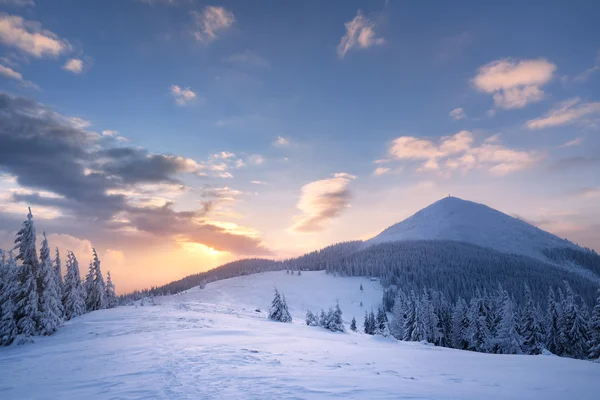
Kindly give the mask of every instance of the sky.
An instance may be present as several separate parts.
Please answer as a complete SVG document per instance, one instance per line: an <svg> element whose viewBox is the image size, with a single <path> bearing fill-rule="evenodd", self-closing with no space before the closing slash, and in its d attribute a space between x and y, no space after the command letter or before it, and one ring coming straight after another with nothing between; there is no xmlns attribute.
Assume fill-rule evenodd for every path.
<svg viewBox="0 0 600 400"><path fill-rule="evenodd" d="M367 239L448 194L485 204L600 252L600 24L600 3L593 1L502 2L290 1L104 0L100 2L65 0L0 0L0 247L8 249L30 205L39 235L45 230L51 246L73 251L85 268L94 246L120 293L164 283L244 257L288 258L341 241Z"/></svg>

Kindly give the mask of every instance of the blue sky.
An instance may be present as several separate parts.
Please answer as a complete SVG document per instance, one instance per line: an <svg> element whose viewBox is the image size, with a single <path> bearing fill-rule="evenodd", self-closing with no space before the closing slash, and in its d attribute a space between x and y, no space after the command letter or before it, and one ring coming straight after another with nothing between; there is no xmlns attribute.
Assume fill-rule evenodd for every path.
<svg viewBox="0 0 600 400"><path fill-rule="evenodd" d="M60 167L48 169L45 180L33 179L31 169L0 151L2 229L9 238L31 203L43 229L54 232L59 246L97 247L114 268L113 276L151 285L246 255L291 256L339 241L369 237L448 193L487 204L584 245L600 250L600 95L600 5L596 2L487 2L265 1L126 0L101 2L6 0L0 2L0 86L5 98L6 148L22 139L51 144L78 143L71 168L82 168L72 184L83 188L71 191ZM100 197L99 204L116 203L101 214L87 190ZM164 262L174 255L182 267L164 269ZM32 124L39 124L44 137L27 135ZM143 242L156 244L151 258L144 249ZM138 277L142 263L149 271L142 282ZM52 155L42 151L50 164ZM97 182L98 192L88 188Z"/></svg>

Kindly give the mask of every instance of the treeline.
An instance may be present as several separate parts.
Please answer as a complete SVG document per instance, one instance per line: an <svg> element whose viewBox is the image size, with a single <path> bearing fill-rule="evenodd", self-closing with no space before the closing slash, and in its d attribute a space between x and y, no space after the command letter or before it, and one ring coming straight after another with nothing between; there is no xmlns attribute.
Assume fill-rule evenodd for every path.
<svg viewBox="0 0 600 400"><path fill-rule="evenodd" d="M351 253L328 265L327 273L345 276L372 276L379 277L384 287L400 286L404 290L419 293L425 288L441 291L447 299L454 301L460 297L469 300L475 293L477 289L493 291L499 283L513 295L519 305L526 299L522 283L527 282L530 286L533 299L540 304L545 304L547 297L547 288L559 286L565 280L578 293L589 306L594 305L600 274L597 283L577 273L574 266L572 272L530 257L503 253L494 250L460 242L435 240L437 241L414 241L383 243Z"/></svg>
<svg viewBox="0 0 600 400"><path fill-rule="evenodd" d="M66 260L66 274L63 278L60 254L57 247L52 260L48 241L44 231L39 256L36 249L37 237L32 213L30 209L26 218L16 236L14 248L6 252L0 248L0 345L8 345L14 342L21 344L32 341L32 337L38 335L51 335L58 329L62 322L94 310L114 307L118 304L115 289L108 272L106 283L103 278L100 267L100 262L95 249L84 283L80 277L79 264L73 252L69 251Z"/></svg>
<svg viewBox="0 0 600 400"><path fill-rule="evenodd" d="M425 341L440 346L487 353L506 354L540 354L547 350L556 355L582 359L587 358L596 359L600 357L600 291L591 315L585 301L573 291L568 283L564 281L564 289L549 288L545 309L535 302L529 286L524 286L524 302L519 306L513 297L500 284L494 292L478 289L468 302L460 297L454 302L449 302L442 292L425 288L421 292L398 290L395 298L389 330L396 339L408 341ZM373 334L366 326L364 332Z"/></svg>
<svg viewBox="0 0 600 400"><path fill-rule="evenodd" d="M336 262L343 256L359 248L363 241L352 241L337 244L294 258L279 261L259 258L244 259L231 262L207 271L185 277L179 280L164 285L142 290L137 290L130 293L124 294L119 297L120 304L128 304L146 297L176 294L194 287L220 280L257 273L283 270L300 271L311 270L324 270L332 263Z"/></svg>

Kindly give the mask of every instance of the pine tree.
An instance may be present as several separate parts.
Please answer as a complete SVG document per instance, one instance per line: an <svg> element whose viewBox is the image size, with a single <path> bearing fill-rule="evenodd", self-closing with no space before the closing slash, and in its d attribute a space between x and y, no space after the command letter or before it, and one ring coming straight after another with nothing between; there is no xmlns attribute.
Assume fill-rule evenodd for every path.
<svg viewBox="0 0 600 400"><path fill-rule="evenodd" d="M275 287L275 293L270 310L269 319L280 322L292 322L292 318L289 312L285 298L286 297L281 295Z"/></svg>
<svg viewBox="0 0 600 400"><path fill-rule="evenodd" d="M343 332L344 328L341 309L338 302L335 308L330 308L327 317L327 322L323 327L334 332Z"/></svg>
<svg viewBox="0 0 600 400"><path fill-rule="evenodd" d="M62 266L58 247L56 247L53 267L57 290L58 291L59 299L63 299L64 289L64 284L62 272ZM61 307L62 312L61 317L62 319L64 316L64 308Z"/></svg>
<svg viewBox="0 0 600 400"><path fill-rule="evenodd" d="M467 335L470 343L469 350L484 352L488 352L490 347L491 342L486 320L486 309L483 297L481 295L479 290L477 290L475 296L471 299L468 316L469 320L469 326Z"/></svg>
<svg viewBox="0 0 600 400"><path fill-rule="evenodd" d="M523 337L523 350L528 354L541 354L544 347L544 339L541 326L541 323L538 318L537 310L532 298L531 291L528 285L525 285L525 302L521 319L520 332Z"/></svg>
<svg viewBox="0 0 600 400"><path fill-rule="evenodd" d="M459 297L454 307L452 318L452 344L454 348L465 350L469 348L471 344L468 337L469 327L469 317L467 304L465 300Z"/></svg>
<svg viewBox="0 0 600 400"><path fill-rule="evenodd" d="M405 314L403 330L404 335L403 340L408 341L412 341L414 337L414 333L417 317L416 307L417 299L413 290L410 295L406 300L405 305Z"/></svg>
<svg viewBox="0 0 600 400"><path fill-rule="evenodd" d="M592 312L588 328L589 346L589 352L588 356L592 359L600 359L600 289L598 292L599 294Z"/></svg>
<svg viewBox="0 0 600 400"><path fill-rule="evenodd" d="M377 327L375 315L372 309L369 314L369 320L370 334L373 335L377 334Z"/></svg>
<svg viewBox="0 0 600 400"><path fill-rule="evenodd" d="M360 285L360 289L361 293L362 293L364 289L362 283Z"/></svg>
<svg viewBox="0 0 600 400"><path fill-rule="evenodd" d="M308 310L306 314L306 320L305 318L306 324L306 325L311 326L317 326L319 325L317 317L309 310Z"/></svg>
<svg viewBox="0 0 600 400"><path fill-rule="evenodd" d="M93 261L90 267L92 274L92 281L90 287L90 291L88 294L88 305L90 311L105 309L107 305L106 294L106 286L101 272L99 259L95 248L93 248ZM86 282L87 284L87 277Z"/></svg>
<svg viewBox="0 0 600 400"><path fill-rule="evenodd" d="M587 310L586 303L578 302L570 286L565 281L565 290L566 294L562 306L564 314L562 334L564 337L565 355L575 358L582 358L588 355L587 345L588 345L586 316Z"/></svg>
<svg viewBox="0 0 600 400"><path fill-rule="evenodd" d="M560 303L557 302L553 288L550 287L547 301L546 322L546 341L545 339L546 348L552 353L558 355L562 354L562 351L560 337Z"/></svg>
<svg viewBox="0 0 600 400"><path fill-rule="evenodd" d="M75 256L72 252L68 252L66 265L67 271L65 278L65 288L63 296L63 302L65 313L65 319L68 320L81 315L85 313L86 309L85 301L86 295L81 281L78 262Z"/></svg>
<svg viewBox="0 0 600 400"><path fill-rule="evenodd" d="M389 334L388 321L387 314L384 308L383 303L378 309L376 320L377 328L377 333L382 335L384 336L388 336Z"/></svg>
<svg viewBox="0 0 600 400"><path fill-rule="evenodd" d="M368 312L366 310L364 319L363 328L365 334L372 334L371 331L369 316Z"/></svg>
<svg viewBox="0 0 600 400"><path fill-rule="evenodd" d="M4 251L2 255L0 274L0 345L9 345L14 341L18 333L17 326L14 317L15 306L13 300L16 294L17 283L16 279L17 267L12 252L10 252L8 260L6 261Z"/></svg>
<svg viewBox="0 0 600 400"><path fill-rule="evenodd" d="M353 317L351 322L350 329L355 332L357 331L357 329L356 320L354 316Z"/></svg>
<svg viewBox="0 0 600 400"><path fill-rule="evenodd" d="M117 306L117 299L115 291L115 287L111 279L110 271L107 272L106 293L106 308L113 308Z"/></svg>
<svg viewBox="0 0 600 400"><path fill-rule="evenodd" d="M429 292L424 288L421 302L424 321L425 335L425 340L431 343L438 344L441 337L441 333L439 329L439 320L432 303Z"/></svg>
<svg viewBox="0 0 600 400"><path fill-rule="evenodd" d="M37 333L37 328L40 317L38 306L38 291L37 286L38 264L36 248L36 233L31 208L26 219L23 223L21 228L18 232L15 242L18 252L16 259L22 261L17 272L17 287L14 299L15 312L14 313L19 336L17 340L21 344L31 341L31 337Z"/></svg>
<svg viewBox="0 0 600 400"><path fill-rule="evenodd" d="M62 321L61 318L63 310L56 283L56 278L52 263L50 256L50 252L45 232L44 231L40 252L40 261L38 270L39 280L39 301L38 306L40 314L39 327L40 333L44 335L50 335L57 330Z"/></svg>
<svg viewBox="0 0 600 400"><path fill-rule="evenodd" d="M394 301L394 305L392 311L392 320L389 325L390 332L392 336L399 340L403 340L404 336L404 325L406 316L405 313L406 301L406 297L403 291L398 290Z"/></svg>
<svg viewBox="0 0 600 400"><path fill-rule="evenodd" d="M522 349L523 339L517 329L517 321L515 313L515 306L514 302L510 297L507 292L502 291L502 301L501 318L498 327L497 337L495 338L494 343L497 348L497 352L501 354L522 354Z"/></svg>
<svg viewBox="0 0 600 400"><path fill-rule="evenodd" d="M94 269L92 261L90 261L88 271L86 275L85 280L83 286L85 293L85 301L86 311L89 312L94 310L93 305L94 307L93 293Z"/></svg>

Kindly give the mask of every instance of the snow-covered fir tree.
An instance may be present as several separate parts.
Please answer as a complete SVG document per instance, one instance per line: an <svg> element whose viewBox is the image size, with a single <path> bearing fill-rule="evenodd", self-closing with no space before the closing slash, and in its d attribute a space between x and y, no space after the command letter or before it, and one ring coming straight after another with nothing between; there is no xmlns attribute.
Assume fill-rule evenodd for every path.
<svg viewBox="0 0 600 400"><path fill-rule="evenodd" d="M87 275L85 284L87 296L86 299L86 307L87 311L93 311L107 308L106 289L106 285L104 281L100 266L100 261L95 248L93 248L93 261L90 262L89 270Z"/></svg>
<svg viewBox="0 0 600 400"><path fill-rule="evenodd" d="M588 343L587 332L587 322L586 320L587 306L579 300L578 301L569 284L565 281L565 295L563 301L562 307L564 315L563 323L561 325L561 335L563 339L564 355L575 358L581 358L585 356L589 353L587 347Z"/></svg>
<svg viewBox="0 0 600 400"><path fill-rule="evenodd" d="M497 334L494 343L497 353L504 354L521 354L522 352L523 339L517 329L517 320L514 301L510 297L507 292L502 291L502 305L500 322L498 326Z"/></svg>
<svg viewBox="0 0 600 400"><path fill-rule="evenodd" d="M390 333L394 337L399 340L404 340L404 322L406 317L405 313L405 309L406 297L402 290L398 290L394 301L394 305L392 309L392 319L389 324Z"/></svg>
<svg viewBox="0 0 600 400"><path fill-rule="evenodd" d="M308 310L306 314L306 318L305 319L306 325L311 326L318 326L319 324L318 318L311 312L313 311Z"/></svg>
<svg viewBox="0 0 600 400"><path fill-rule="evenodd" d="M323 326L327 329L336 332L342 332L345 330L344 327L342 315L342 311L338 302L335 307L329 309L326 326Z"/></svg>
<svg viewBox="0 0 600 400"><path fill-rule="evenodd" d="M111 278L110 271L107 272L106 291L106 308L113 308L117 306L117 298L114 285Z"/></svg>
<svg viewBox="0 0 600 400"><path fill-rule="evenodd" d="M546 317L545 321L546 323L546 337L545 341L546 347L551 353L558 355L562 354L563 350L561 344L561 331L560 327L562 322L562 310L560 302L557 301L554 289L550 287L548 295Z"/></svg>
<svg viewBox="0 0 600 400"><path fill-rule="evenodd" d="M377 330L377 334L380 334L384 336L389 336L390 332L389 333L388 319L387 314L384 308L383 303L379 308L377 314L376 321L377 327L376 332Z"/></svg>
<svg viewBox="0 0 600 400"><path fill-rule="evenodd" d="M441 332L439 328L439 320L437 315L435 312L429 291L426 289L424 289L422 294L421 303L421 310L425 332L425 340L430 343L438 344L441 340L442 336Z"/></svg>
<svg viewBox="0 0 600 400"><path fill-rule="evenodd" d="M363 330L365 334L368 334L372 335L373 334L373 330L370 325L369 315L367 311L365 311L365 315L363 325Z"/></svg>
<svg viewBox="0 0 600 400"><path fill-rule="evenodd" d="M89 263L88 271L85 277L85 282L84 280L83 286L85 293L85 299L86 311L93 311L93 301L92 294L93 290L94 272L94 266L91 260Z"/></svg>
<svg viewBox="0 0 600 400"><path fill-rule="evenodd" d="M355 332L357 331L357 325L355 317L353 316L350 327L351 330Z"/></svg>
<svg viewBox="0 0 600 400"><path fill-rule="evenodd" d="M471 345L469 338L469 312L467 304L464 299L459 297L453 309L452 320L452 343L454 348L465 350L469 348Z"/></svg>
<svg viewBox="0 0 600 400"><path fill-rule="evenodd" d="M85 301L86 297L85 291L81 281L78 262L75 256L72 252L68 252L66 264L67 273L66 271L63 299L63 302L65 314L65 319L68 320L81 315L85 313L86 309Z"/></svg>
<svg viewBox="0 0 600 400"><path fill-rule="evenodd" d="M285 298L285 296L280 294L278 290L275 287L275 292L273 300L271 306L269 315L269 319L280 322L292 322L292 318L289 312L287 304Z"/></svg>
<svg viewBox="0 0 600 400"><path fill-rule="evenodd" d="M545 347L541 321L539 319L536 307L533 300L529 286L525 284L525 301L521 317L520 329L519 330L523 338L523 350L528 354L541 354Z"/></svg>
<svg viewBox="0 0 600 400"><path fill-rule="evenodd" d="M483 352L488 352L490 347L491 341L490 335L487 324L486 306L485 301L479 290L477 290L475 296L471 299L468 316L469 324L467 335L470 345L469 349L474 351Z"/></svg>
<svg viewBox="0 0 600 400"><path fill-rule="evenodd" d="M14 317L15 308L13 300L16 295L17 283L16 277L17 269L13 254L10 251L7 259L5 253L1 250L0 269L0 345L9 345L14 341L18 334L17 327Z"/></svg>
<svg viewBox="0 0 600 400"><path fill-rule="evenodd" d="M592 311L590 320L588 328L589 346L589 352L588 357L592 359L600 359L600 289L598 292L598 297L594 307Z"/></svg>
<svg viewBox="0 0 600 400"><path fill-rule="evenodd" d="M17 271L17 287L15 291L14 302L15 309L14 314L19 337L17 339L17 343L25 343L31 341L31 337L37 333L37 328L40 318L38 306L39 301L38 296L37 279L38 273L38 263L36 247L36 237L35 226L30 208L26 221L23 222L15 240L15 247L18 251L16 259L21 261Z"/></svg>
<svg viewBox="0 0 600 400"><path fill-rule="evenodd" d="M54 274L56 282L59 299L63 299L64 288L64 284L62 268L62 264L60 256L59 248L56 246L55 253L55 257L53 263ZM64 309L62 309L63 313L60 317L64 317Z"/></svg>
<svg viewBox="0 0 600 400"><path fill-rule="evenodd" d="M50 250L45 232L44 231L40 251L40 259L38 271L38 283L39 301L38 305L40 318L38 329L41 334L46 335L50 335L57 330L62 321L63 309L57 285L57 280L50 256Z"/></svg>

